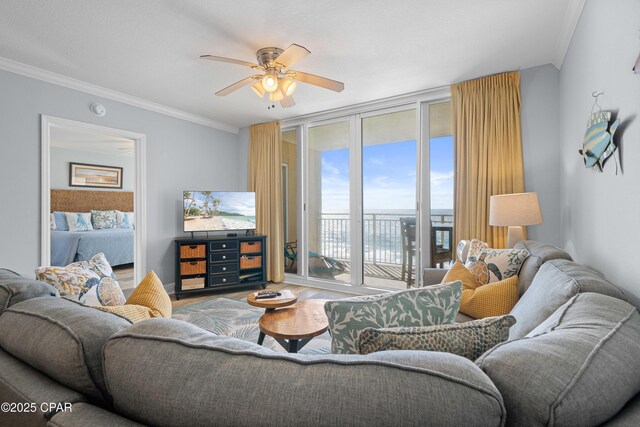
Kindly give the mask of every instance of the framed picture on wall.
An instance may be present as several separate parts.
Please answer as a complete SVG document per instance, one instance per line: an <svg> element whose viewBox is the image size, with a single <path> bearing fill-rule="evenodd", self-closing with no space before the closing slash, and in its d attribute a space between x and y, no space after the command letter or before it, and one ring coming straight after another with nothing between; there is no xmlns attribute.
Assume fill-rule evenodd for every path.
<svg viewBox="0 0 640 427"><path fill-rule="evenodd" d="M123 184L122 180L123 172L123 167L117 167L76 163L70 162L69 182L69 186L76 187L84 187L105 188L122 189Z"/></svg>

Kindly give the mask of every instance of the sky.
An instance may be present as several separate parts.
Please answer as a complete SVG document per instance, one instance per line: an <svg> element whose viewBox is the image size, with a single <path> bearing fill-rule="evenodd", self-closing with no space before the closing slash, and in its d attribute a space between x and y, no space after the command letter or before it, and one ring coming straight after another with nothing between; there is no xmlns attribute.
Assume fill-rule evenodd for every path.
<svg viewBox="0 0 640 427"><path fill-rule="evenodd" d="M363 202L365 211L410 210L415 209L416 191L416 141L405 141L396 143L367 146L363 147ZM323 212L346 212L349 207L349 154L347 149L341 149L322 152L322 196ZM453 142L451 136L431 139L430 161L431 165L431 209L453 209Z"/></svg>
<svg viewBox="0 0 640 427"><path fill-rule="evenodd" d="M245 216L255 216L255 193L251 192L213 192L212 196L221 200L218 210L223 212L238 213ZM200 192L193 191L192 194L196 201L194 205L201 208L203 205L202 203L205 199L204 195ZM187 204L185 201L185 207Z"/></svg>

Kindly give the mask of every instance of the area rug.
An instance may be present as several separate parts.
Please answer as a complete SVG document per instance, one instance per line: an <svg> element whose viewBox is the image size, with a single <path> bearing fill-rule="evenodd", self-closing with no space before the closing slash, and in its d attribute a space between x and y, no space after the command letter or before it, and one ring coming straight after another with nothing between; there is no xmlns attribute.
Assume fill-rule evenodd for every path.
<svg viewBox="0 0 640 427"><path fill-rule="evenodd" d="M173 319L182 320L219 335L229 336L256 343L259 335L259 328L258 323L259 319L264 313L264 309L251 306L244 301L225 298L213 298L195 303L173 310ZM324 334L314 338L299 351L300 354L330 354L330 335L326 331ZM282 346L270 336L266 336L263 346L279 352L286 352Z"/></svg>

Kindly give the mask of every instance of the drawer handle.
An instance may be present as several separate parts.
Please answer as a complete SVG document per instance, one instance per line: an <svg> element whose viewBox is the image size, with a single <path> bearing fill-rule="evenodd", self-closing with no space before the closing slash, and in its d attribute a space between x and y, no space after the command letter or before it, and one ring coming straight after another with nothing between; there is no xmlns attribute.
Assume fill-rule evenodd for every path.
<svg viewBox="0 0 640 427"><path fill-rule="evenodd" d="M226 244L224 244L223 243L222 248L226 248Z"/></svg>
<svg viewBox="0 0 640 427"><path fill-rule="evenodd" d="M222 271L226 271L227 269L228 268L224 267L223 266Z"/></svg>
<svg viewBox="0 0 640 427"><path fill-rule="evenodd" d="M188 264L193 265L197 265L197 261L192 261Z"/></svg>
<svg viewBox="0 0 640 427"><path fill-rule="evenodd" d="M195 245L190 245L189 248L191 249L195 249L199 246Z"/></svg>
<svg viewBox="0 0 640 427"><path fill-rule="evenodd" d="M252 246L255 245L255 242L247 242L247 246L248 245Z"/></svg>
<svg viewBox="0 0 640 427"><path fill-rule="evenodd" d="M228 280L225 278L223 278L222 282L226 282Z"/></svg>
<svg viewBox="0 0 640 427"><path fill-rule="evenodd" d="M224 255L223 254L222 259L226 259L226 256Z"/></svg>

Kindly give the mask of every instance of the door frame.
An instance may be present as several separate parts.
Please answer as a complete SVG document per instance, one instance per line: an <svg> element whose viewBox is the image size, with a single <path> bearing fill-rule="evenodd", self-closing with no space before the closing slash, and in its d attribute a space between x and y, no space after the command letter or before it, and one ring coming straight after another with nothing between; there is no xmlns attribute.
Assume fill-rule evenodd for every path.
<svg viewBox="0 0 640 427"><path fill-rule="evenodd" d="M139 283L146 273L146 236L147 232L146 209L146 135L139 133L87 123L51 116L41 115L41 250L40 265L50 265L51 256L50 231L50 186L51 182L50 175L51 168L50 163L50 152L51 130L55 128L60 128L83 131L91 131L115 137L134 140L134 148L135 179L134 194L134 221L135 225L134 254L134 283Z"/></svg>

